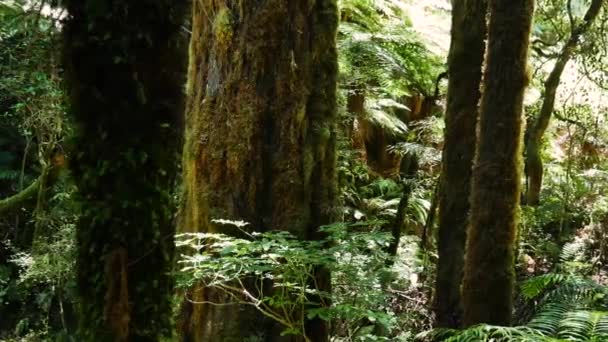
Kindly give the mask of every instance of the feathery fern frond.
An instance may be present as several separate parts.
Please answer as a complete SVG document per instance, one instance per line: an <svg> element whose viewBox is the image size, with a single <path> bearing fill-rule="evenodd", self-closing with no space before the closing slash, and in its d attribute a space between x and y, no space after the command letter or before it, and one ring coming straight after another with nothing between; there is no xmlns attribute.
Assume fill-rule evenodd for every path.
<svg viewBox="0 0 608 342"><path fill-rule="evenodd" d="M604 341L608 340L608 312L596 311L586 311L582 310L580 311L567 312L564 316L559 325L558 337L570 341Z"/></svg>
<svg viewBox="0 0 608 342"><path fill-rule="evenodd" d="M370 122L378 126L383 128L386 132L395 136L403 136L407 133L408 129L407 125L402 121L390 112L390 107L385 106L378 100L371 99L366 106L366 119Z"/></svg>
<svg viewBox="0 0 608 342"><path fill-rule="evenodd" d="M571 302L557 302L555 303L550 303L544 306L542 311L537 314L527 325L528 327L539 331L548 336L555 336L560 328L560 323L569 311L573 309Z"/></svg>
<svg viewBox="0 0 608 342"><path fill-rule="evenodd" d="M524 326L512 327L506 327L482 324L460 331L455 330L439 329L434 333L427 332L417 335L416 341L433 341L456 342L479 342L483 341L502 342L542 342L557 341L554 339L544 335L538 331Z"/></svg>
<svg viewBox="0 0 608 342"><path fill-rule="evenodd" d="M574 241L566 243L562 248L560 256L560 263L564 265L570 262L574 262L579 261L584 257L585 247L586 249L585 243L581 240L574 239Z"/></svg>
<svg viewBox="0 0 608 342"><path fill-rule="evenodd" d="M427 199L422 197L420 193L414 192L412 196L408 202L407 213L408 217L411 217L411 221L421 225L425 225L430 209L431 203Z"/></svg>
<svg viewBox="0 0 608 342"><path fill-rule="evenodd" d="M561 283L568 277L563 274L549 273L534 277L523 282L520 288L521 292L525 299L531 300L536 298L545 292L552 286L557 285Z"/></svg>
<svg viewBox="0 0 608 342"><path fill-rule="evenodd" d="M533 308L532 318L526 323L513 327L502 327L487 325L480 325L460 331L441 329L423 333L418 335L421 341L431 340L448 342L491 341L499 342L506 341L608 341L608 288L580 275L568 270L566 263L581 262L584 254L584 246L577 241L564 245L560 258L562 264L557 269L561 271L565 270L570 272L550 273L534 277L523 282L520 287L522 296Z"/></svg>
<svg viewBox="0 0 608 342"><path fill-rule="evenodd" d="M441 152L435 148L418 143L405 141L397 143L388 147L389 152L404 156L409 154L417 156L420 164L438 164L441 160Z"/></svg>

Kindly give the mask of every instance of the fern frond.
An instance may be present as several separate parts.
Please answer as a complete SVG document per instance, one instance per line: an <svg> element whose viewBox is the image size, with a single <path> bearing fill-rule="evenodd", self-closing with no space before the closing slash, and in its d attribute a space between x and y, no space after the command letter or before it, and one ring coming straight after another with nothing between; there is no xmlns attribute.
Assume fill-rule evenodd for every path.
<svg viewBox="0 0 608 342"><path fill-rule="evenodd" d="M608 312L594 311L574 311L566 313L563 319L560 323L559 328L558 337L568 340L583 341L588 341L593 340L600 341L600 340L604 341L608 339L608 330L607 328Z"/></svg>
<svg viewBox="0 0 608 342"><path fill-rule="evenodd" d="M439 330L434 333L427 332L417 335L416 340L421 341L465 342L479 342L483 341L504 342L547 342L556 340L550 337L546 336L540 332L531 328L523 326L509 327L498 326L482 324L461 331L447 330ZM447 334L452 336L446 338Z"/></svg>
<svg viewBox="0 0 608 342"><path fill-rule="evenodd" d="M408 132L408 128L406 124L394 115L386 110L386 108L381 106L381 104L374 100L370 100L367 106L366 114L366 119L370 122L378 126L383 128L386 132L391 134L395 136L403 136Z"/></svg>
<svg viewBox="0 0 608 342"><path fill-rule="evenodd" d="M574 241L566 243L562 248L560 256L560 263L564 264L570 262L581 260L584 255L585 249L585 243L581 240L574 240Z"/></svg>
<svg viewBox="0 0 608 342"><path fill-rule="evenodd" d="M565 280L567 276L563 274L553 273L547 273L549 274L540 275L529 279L523 282L520 287L521 292L525 299L530 300L537 298L540 295L546 292L550 287L561 283Z"/></svg>
<svg viewBox="0 0 608 342"><path fill-rule="evenodd" d="M407 213L412 219L415 222L422 225L426 223L428 213L430 209L431 203L426 199L416 195L415 192L408 202Z"/></svg>
<svg viewBox="0 0 608 342"><path fill-rule="evenodd" d="M539 331L548 336L553 336L557 334L560 327L560 323L568 312L572 309L571 303L549 303L543 307L543 310L534 317L527 325L528 327Z"/></svg>

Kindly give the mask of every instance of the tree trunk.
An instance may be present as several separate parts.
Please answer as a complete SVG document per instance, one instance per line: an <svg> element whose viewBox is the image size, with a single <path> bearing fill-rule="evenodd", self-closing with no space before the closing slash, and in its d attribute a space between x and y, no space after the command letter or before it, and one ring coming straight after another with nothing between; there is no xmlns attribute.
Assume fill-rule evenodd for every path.
<svg viewBox="0 0 608 342"><path fill-rule="evenodd" d="M514 278L514 247L516 232L516 215L519 205L521 181L522 116L524 91L528 82L527 61L531 23L534 6L534 0L489 0L490 17L488 29L488 41L483 82L483 89L478 126L478 139L472 177L470 223L468 228L462 293L464 308L464 325L469 326L479 323L508 325L511 319Z"/></svg>
<svg viewBox="0 0 608 342"><path fill-rule="evenodd" d="M534 206L539 204L543 173L543 165L540 151L541 141L544 134L547 129L554 110L554 106L558 87L559 87L561 76L567 64L574 54L575 50L579 44L581 36L586 33L598 15L602 7L603 0L593 0L589 7L581 25L572 28L570 37L562 49L552 70L544 84L544 93L543 102L538 116L531 127L529 133L526 143L526 171L528 179L528 187L526 199L526 204Z"/></svg>
<svg viewBox="0 0 608 342"><path fill-rule="evenodd" d="M401 188L401 195L396 214L394 219L391 223L391 231L392 239L386 250L390 257L388 261L388 266L392 265L397 254L401 236L405 228L405 221L407 213L407 210L414 187L413 182L419 167L419 156L415 153L409 153L402 157L400 168L400 173L402 185Z"/></svg>
<svg viewBox="0 0 608 342"><path fill-rule="evenodd" d="M344 135L352 140L357 139L353 135L354 130L353 129L356 120L359 120L364 117L365 109L365 95L364 91L357 87L353 87L353 89L350 89L347 98L347 112L349 115L349 120L343 120L341 129Z"/></svg>
<svg viewBox="0 0 608 342"><path fill-rule="evenodd" d="M446 124L439 203L438 260L435 300L434 304L438 327L458 328L462 320L462 308L460 290L463 270L467 220L469 211L469 200L472 167L476 138L475 127L477 120L479 100L481 96L480 87L485 46L487 0L478 0L472 1L458 0L453 3L452 16L452 37L448 62L449 76L446 115Z"/></svg>
<svg viewBox="0 0 608 342"><path fill-rule="evenodd" d="M184 193L180 227L183 231L237 233L212 223L211 219L243 219L256 231L287 230L302 239L318 239L317 227L331 221L335 197L336 90L337 64L336 39L338 12L335 0L295 1L264 0L260 1L195 1L193 5L193 29L190 50L186 136L183 157ZM241 306L196 304L186 301L182 307L180 322L180 332L184 341L242 341L251 336L263 337L267 341L280 340L281 329L263 319L259 313ZM328 331L323 321L308 321L305 334L313 341L327 341ZM221 294L210 289L192 289L193 300L229 303ZM329 289L329 273L321 270L316 278L322 288Z"/></svg>
<svg viewBox="0 0 608 342"><path fill-rule="evenodd" d="M174 230L172 191L177 171L179 122L183 111L183 91L186 61L184 40L180 32L187 6L187 1L169 0L114 1L106 0L65 0L64 4L70 14L64 29L64 59L70 106L69 110L76 124L70 165L78 190L82 211L77 227L78 259L77 265L80 311L80 339L84 341L158 341L160 337L171 333L171 298L173 291L172 271Z"/></svg>

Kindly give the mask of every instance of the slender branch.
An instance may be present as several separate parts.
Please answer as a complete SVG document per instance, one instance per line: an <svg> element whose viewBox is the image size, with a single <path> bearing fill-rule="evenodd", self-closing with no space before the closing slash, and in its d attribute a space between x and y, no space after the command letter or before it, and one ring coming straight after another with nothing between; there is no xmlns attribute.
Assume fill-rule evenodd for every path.
<svg viewBox="0 0 608 342"><path fill-rule="evenodd" d="M42 176L40 176L26 188L14 195L4 199L0 200L0 215L11 210L16 209L20 206L25 202L34 198L38 193Z"/></svg>
<svg viewBox="0 0 608 342"><path fill-rule="evenodd" d="M571 32L575 30L575 24L572 12L571 2L573 1L569 0L567 2L567 12L569 20Z"/></svg>
<svg viewBox="0 0 608 342"><path fill-rule="evenodd" d="M435 88L433 97L434 99L438 99L439 95L439 86L441 81L449 77L448 71L444 71L437 76L435 83Z"/></svg>
<svg viewBox="0 0 608 342"><path fill-rule="evenodd" d="M554 52L553 53L549 53L545 52L542 48L538 46L532 45L531 49L537 54L541 57L552 59L559 57L559 54Z"/></svg>

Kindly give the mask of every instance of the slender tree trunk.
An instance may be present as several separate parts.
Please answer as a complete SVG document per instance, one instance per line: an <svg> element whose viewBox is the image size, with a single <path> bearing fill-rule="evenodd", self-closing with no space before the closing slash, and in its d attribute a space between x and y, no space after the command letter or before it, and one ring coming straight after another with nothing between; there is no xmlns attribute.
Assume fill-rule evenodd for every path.
<svg viewBox="0 0 608 342"><path fill-rule="evenodd" d="M318 239L317 227L331 221L335 196L335 130L337 62L336 39L338 14L336 0L205 1L194 1L189 75L186 138L183 155L184 195L180 226L183 231L237 233L212 223L212 219L243 219L255 230L286 230L303 239ZM263 337L265 341L281 340L279 333L281 329L266 321L254 310L234 305L193 304L187 300L182 307L179 327L184 341L241 341L252 336ZM215 290L198 288L191 291L190 299L228 304L229 300ZM315 320L306 323L306 334L313 341L326 341L328 333L324 322ZM322 288L329 289L329 273L321 269L316 279Z"/></svg>
<svg viewBox="0 0 608 342"><path fill-rule="evenodd" d="M353 89L350 89L347 98L347 111L352 118L352 121L348 119L341 129L344 135L345 136L353 139L353 128L355 124L355 120L360 120L364 116L365 108L365 92L358 87L353 87Z"/></svg>
<svg viewBox="0 0 608 342"><path fill-rule="evenodd" d="M482 323L508 325L511 319L514 278L514 245L516 233L516 220L520 197L521 177L522 119L524 90L528 82L527 61L531 23L534 7L534 0L489 0L489 11L488 42L483 83L483 89L478 126L478 139L472 177L470 221L467 238L464 274L462 291L464 308L464 326Z"/></svg>
<svg viewBox="0 0 608 342"><path fill-rule="evenodd" d="M458 0L453 2L452 16L452 38L448 62L449 76L446 115L446 125L439 204L438 260L435 300L434 306L437 319L437 326L455 328L460 326L462 318L462 308L460 290L464 261L464 250L466 238L466 228L469 209L470 180L476 139L475 126L477 121L478 105L481 96L480 87L485 46L487 0Z"/></svg>
<svg viewBox="0 0 608 342"><path fill-rule="evenodd" d="M414 187L413 181L414 181L419 165L419 156L414 153L406 154L401 161L401 172L400 172L402 179L401 195L396 214L391 226L391 234L393 238L387 249L388 254L391 256L388 263L389 266L394 263L394 259L397 255L400 240L402 233L405 228L405 220L409 203Z"/></svg>
<svg viewBox="0 0 608 342"><path fill-rule="evenodd" d="M530 128L529 134L526 143L526 171L528 179L528 187L526 199L526 204L535 206L539 204L544 169L540 152L541 141L544 134L548 127L554 108L557 91L560 83L561 76L567 64L573 56L582 36L586 33L597 17L602 7L603 0L593 0L588 9L581 25L573 27L571 33L570 37L562 49L553 68L544 84L544 93L543 102L538 116Z"/></svg>
<svg viewBox="0 0 608 342"><path fill-rule="evenodd" d="M158 341L160 337L171 333L171 298L173 291L172 271L174 234L172 193L177 167L179 124L183 109L183 91L187 50L179 31L187 8L187 1L167 0L114 1L108 0L65 0L64 4L70 14L64 29L64 59L71 114L76 124L70 165L78 190L82 211L77 227L78 259L77 265L80 311L81 341Z"/></svg>

